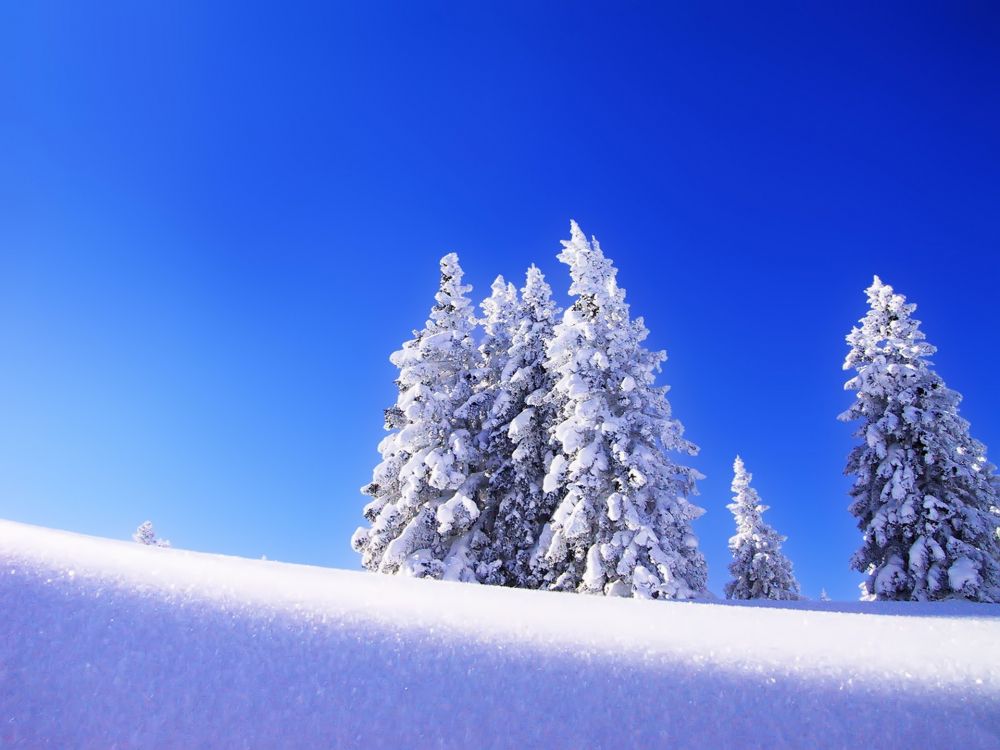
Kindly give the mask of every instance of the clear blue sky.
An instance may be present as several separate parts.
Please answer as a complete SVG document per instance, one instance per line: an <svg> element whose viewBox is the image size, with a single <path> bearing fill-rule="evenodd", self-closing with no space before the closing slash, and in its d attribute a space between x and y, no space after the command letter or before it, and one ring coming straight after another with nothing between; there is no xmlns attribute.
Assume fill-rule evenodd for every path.
<svg viewBox="0 0 1000 750"><path fill-rule="evenodd" d="M991 3L705 5L548 3L380 4L39 3L6 3L0 11L0 517L123 539L147 517L180 547L341 567L358 566L349 544L382 431L382 409L395 399L388 355L424 320L436 286L438 257L457 250L480 299L497 272L519 281L530 262L538 263L563 299L569 278L555 256L575 217L616 262L634 312L645 316L654 346L669 350L664 374L676 413L701 449L703 519L696 524L717 592L726 578L732 457L743 454L808 595L855 599L858 578L847 566L858 539L841 474L852 430L834 419L851 399L842 389L843 337L865 310L863 290L876 272L916 303L945 381L962 393L975 436L1000 451L995 357L1000 273L1000 11Z"/></svg>

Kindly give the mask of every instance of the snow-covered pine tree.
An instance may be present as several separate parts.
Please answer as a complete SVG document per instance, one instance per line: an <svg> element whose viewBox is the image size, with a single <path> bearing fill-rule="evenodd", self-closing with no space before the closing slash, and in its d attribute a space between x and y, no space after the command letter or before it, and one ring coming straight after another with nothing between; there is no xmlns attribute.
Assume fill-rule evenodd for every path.
<svg viewBox="0 0 1000 750"><path fill-rule="evenodd" d="M153 525L148 519L138 527L132 536L133 540L140 544L150 546L167 547L171 546L169 540L157 538Z"/></svg>
<svg viewBox="0 0 1000 750"><path fill-rule="evenodd" d="M863 598L895 600L929 600L956 598L1000 603L1000 543L995 532L1000 519L994 509L1000 503L985 447L969 435L969 423L958 414L960 395L947 387L928 361L935 351L911 316L916 307L876 277L867 291L870 310L846 338L850 348L843 367L857 372L844 386L857 394L852 406L839 417L844 421L861 421L855 435L860 441L849 456L845 473L855 475L850 509L863 533L863 543L852 559L852 568L867 574L862 586Z"/></svg>
<svg viewBox="0 0 1000 750"><path fill-rule="evenodd" d="M763 520L763 512L769 508L763 505L756 490L750 486L752 475L747 471L741 458L737 456L734 463L734 478L730 489L734 492L733 502L726 506L733 514L738 532L729 540L729 548L734 558L729 567L733 579L724 586L727 599L753 599L798 600L800 589L792 570L792 564L781 550L781 544L785 539Z"/></svg>
<svg viewBox="0 0 1000 750"><path fill-rule="evenodd" d="M491 286L491 294L480 305L483 315L478 321L483 331L483 339L479 347L480 355L480 367L476 374L476 392L462 411L462 416L468 416L478 426L477 445L483 452L483 465L489 475L495 471L496 458L485 452L497 424L492 412L502 406L499 402L503 397L501 379L509 358L509 351L513 335L513 327L519 301L516 288L505 280L502 275L496 278Z"/></svg>
<svg viewBox="0 0 1000 750"><path fill-rule="evenodd" d="M472 545L479 543L476 525L481 513L477 498L482 478L475 442L478 426L457 415L468 412L468 401L473 395L480 356L472 337L476 322L457 254L442 257L440 287L426 325L389 358L401 370L396 381L399 393L395 406L386 411L386 429L394 431L378 446L383 460L374 469L372 482L361 490L372 498L363 511L371 526L356 530L351 545L361 554L364 567L385 573L460 580L474 580Z"/></svg>
<svg viewBox="0 0 1000 750"><path fill-rule="evenodd" d="M539 585L530 568L530 554L543 524L551 514L551 501L542 490L547 461L550 457L549 430L552 425L553 405L545 399L552 389L553 379L544 366L547 344L551 338L559 311L551 298L551 290L540 270L532 265L527 272L520 300L514 309L512 317L503 319L510 332L504 367L491 373L494 393L487 421L488 433L485 449L490 465L489 504L494 510L488 546L484 553L480 578L487 583L533 588ZM487 319L485 326L488 335L496 324Z"/></svg>
<svg viewBox="0 0 1000 750"><path fill-rule="evenodd" d="M827 593L825 588L822 588L819 596L819 600L823 602L827 602L832 601Z"/></svg>
<svg viewBox="0 0 1000 750"><path fill-rule="evenodd" d="M687 500L700 476L694 469L675 463L666 453L695 454L697 449L682 437L682 425L672 417L665 388L653 384L666 354L650 351L641 345L648 333L641 318L631 320L624 292L616 283L616 271L595 240L588 241L574 221L559 259L570 267L572 282L570 294L578 297L557 326L547 351L546 367L556 380L550 397L558 413L552 433L557 446L544 480L543 491L555 493L559 503L540 536L533 562L546 588L649 598L689 598L704 592L707 566L689 522L704 512Z"/></svg>
<svg viewBox="0 0 1000 750"><path fill-rule="evenodd" d="M479 347L480 367L476 374L476 392L458 415L477 425L476 444L481 460L478 468L485 475L485 482L480 493L481 515L477 526L485 535L482 548L477 547L475 566L476 576L481 582L496 583L500 562L488 559L485 550L499 503L499 496L495 489L505 468L508 458L498 449L496 433L500 426L497 419L503 414L505 394L501 380L508 361L513 332L514 320L519 302L516 288L500 275L492 282L490 295L480 305L483 315L478 322L482 327L484 337Z"/></svg>
<svg viewBox="0 0 1000 750"><path fill-rule="evenodd" d="M474 435L474 441L480 449L484 448L490 431L489 414L492 404L496 397L497 384L507 359L512 334L511 330L512 322L518 302L517 291L513 284L506 283L502 275L496 277L491 286L491 294L479 304L484 314L475 323L483 329L482 341L478 347L478 357L472 380L474 385L472 395L458 410L456 415L478 430Z"/></svg>

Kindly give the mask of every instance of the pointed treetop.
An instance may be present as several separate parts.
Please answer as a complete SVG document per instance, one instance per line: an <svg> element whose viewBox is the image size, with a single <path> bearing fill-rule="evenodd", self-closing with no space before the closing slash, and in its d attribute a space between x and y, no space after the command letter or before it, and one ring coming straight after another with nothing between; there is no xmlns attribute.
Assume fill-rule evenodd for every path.
<svg viewBox="0 0 1000 750"><path fill-rule="evenodd" d="M925 342L925 335L920 329L920 321L911 317L917 306L906 302L905 296L894 292L893 287L881 281L879 277L875 275L873 283L866 291L870 309L860 321L860 326L855 326L845 339L851 347L843 366L845 370L866 362L872 362L883 356L891 362L899 362L921 366L920 361L934 354L937 348Z"/></svg>
<svg viewBox="0 0 1000 750"><path fill-rule="evenodd" d="M473 318L471 301L466 297L473 287L462 284L464 273L461 267L457 253L449 253L440 259L440 277L439 290L435 296L436 304L431 312L428 327L434 329L452 329L463 330L471 327Z"/></svg>
<svg viewBox="0 0 1000 750"><path fill-rule="evenodd" d="M762 513L770 508L763 504L756 490L751 485L753 474L747 470L741 457L737 455L733 463L734 475L731 485L731 490L735 496L732 503L727 506L730 510L738 510L751 518L759 520Z"/></svg>
<svg viewBox="0 0 1000 750"><path fill-rule="evenodd" d="M491 284L491 294L480 304L484 311L488 314L508 304L515 302L517 298L517 292L516 287L512 284L507 282L502 275L498 275Z"/></svg>
<svg viewBox="0 0 1000 750"><path fill-rule="evenodd" d="M523 300L530 305L541 308L550 304L552 291L543 274L538 267L532 264L526 272L525 284L521 291L521 295Z"/></svg>
<svg viewBox="0 0 1000 750"><path fill-rule="evenodd" d="M745 464L741 457L737 455L734 461L733 467L734 471L734 477L731 488L733 492L737 492L749 486L753 475L746 471Z"/></svg>
<svg viewBox="0 0 1000 750"><path fill-rule="evenodd" d="M481 322L490 336L495 335L501 330L514 314L515 307L518 301L516 288L513 284L507 283L502 275L498 275L491 285L491 295L479 303L485 317Z"/></svg>
<svg viewBox="0 0 1000 750"><path fill-rule="evenodd" d="M876 275L871 286L866 291L870 305L873 309L886 310L898 314L902 317L908 317L916 308L915 304L906 305L906 299L904 295L895 293L893 287L885 283Z"/></svg>
<svg viewBox="0 0 1000 750"><path fill-rule="evenodd" d="M462 285L464 272L459 262L459 256L455 253L449 253L440 259L440 270L441 274L438 294L436 298L439 304L446 304L448 298L452 300L462 297L472 290L470 285ZM447 299L442 301L443 294Z"/></svg>
<svg viewBox="0 0 1000 750"><path fill-rule="evenodd" d="M738 455L733 463L733 483L729 486L734 495L733 502L725 506L735 513L741 513L751 524L762 523L762 514L771 507L765 505L756 490L749 485L753 480L753 475L747 469L742 459Z"/></svg>
<svg viewBox="0 0 1000 750"><path fill-rule="evenodd" d="M536 288L545 283L544 273L539 269L533 262L526 271L524 290Z"/></svg>
<svg viewBox="0 0 1000 750"><path fill-rule="evenodd" d="M596 238L588 239L574 220L571 224L571 239L560 241L564 248L557 257L562 262L569 266L572 280L569 293L574 296L578 296L598 306L609 301L622 302L623 292L618 289L615 279L617 271L611 261L605 257Z"/></svg>
<svg viewBox="0 0 1000 750"><path fill-rule="evenodd" d="M458 254L454 252L447 254L440 259L440 268L443 276L447 275L451 277L457 277L458 283L460 283L463 272L460 266Z"/></svg>
<svg viewBox="0 0 1000 750"><path fill-rule="evenodd" d="M574 256L578 253L589 253L600 259L604 258L599 244L595 237L588 240L585 234L577 223L571 220L570 230L571 236L569 240L561 240L564 249L558 257L562 262L572 265ZM565 259L562 255L566 255Z"/></svg>

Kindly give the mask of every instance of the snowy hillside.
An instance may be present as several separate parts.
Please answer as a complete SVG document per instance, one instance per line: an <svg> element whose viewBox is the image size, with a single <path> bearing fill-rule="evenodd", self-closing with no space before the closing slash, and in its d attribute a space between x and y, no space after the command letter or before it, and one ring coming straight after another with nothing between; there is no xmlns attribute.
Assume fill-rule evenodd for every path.
<svg viewBox="0 0 1000 750"><path fill-rule="evenodd" d="M624 600L405 579L155 548L0 521L0 747L251 748L730 747L997 747L1000 743L1000 605L794 605L762 607Z"/></svg>

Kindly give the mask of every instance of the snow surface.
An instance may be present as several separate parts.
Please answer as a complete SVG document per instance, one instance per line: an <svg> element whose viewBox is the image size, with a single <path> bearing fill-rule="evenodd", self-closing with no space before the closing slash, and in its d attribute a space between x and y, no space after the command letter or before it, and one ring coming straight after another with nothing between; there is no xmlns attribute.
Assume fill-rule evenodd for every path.
<svg viewBox="0 0 1000 750"><path fill-rule="evenodd" d="M923 747L1000 747L1000 605L800 602L762 606L627 600L409 579L149 547L0 521L0 748L394 748Z"/></svg>

